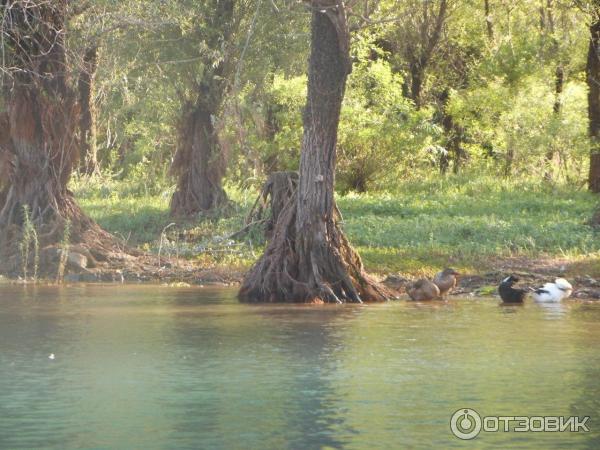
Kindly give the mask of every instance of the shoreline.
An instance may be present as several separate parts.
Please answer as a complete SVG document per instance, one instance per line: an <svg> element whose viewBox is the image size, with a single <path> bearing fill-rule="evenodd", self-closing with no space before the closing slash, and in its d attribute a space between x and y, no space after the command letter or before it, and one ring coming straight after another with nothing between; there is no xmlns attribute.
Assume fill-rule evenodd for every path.
<svg viewBox="0 0 600 450"><path fill-rule="evenodd" d="M24 281L17 273L0 275L0 283L28 285L66 285L71 286L88 284L109 286L118 284L183 287L238 287L242 281L247 269L226 267L198 268L187 260L171 261L161 267L157 267L155 258L149 255L139 257L138 264L128 267L112 268L108 267L82 270L68 270L62 282L57 282L56 277L42 276L35 280ZM521 287L532 287L539 286L560 276L569 279L575 287L571 298L586 300L600 300L600 277L596 267L565 259L531 258L500 258L494 261L494 270L484 269L480 272L463 274L459 279L457 287L450 295L489 297L497 295L497 288L499 281L509 274L515 274L521 279L519 283ZM415 280L432 274L414 273L376 273L370 273L400 297L405 297L405 286ZM600 262L594 262L593 266L600 266Z"/></svg>

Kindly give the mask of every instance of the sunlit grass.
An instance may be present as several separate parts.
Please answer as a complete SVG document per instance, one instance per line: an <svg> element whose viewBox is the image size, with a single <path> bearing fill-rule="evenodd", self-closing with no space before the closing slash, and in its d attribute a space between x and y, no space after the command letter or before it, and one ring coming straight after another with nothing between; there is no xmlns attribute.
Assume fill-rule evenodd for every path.
<svg viewBox="0 0 600 450"><path fill-rule="evenodd" d="M597 205L597 199L593 194L563 186L553 187L529 180L509 180L480 176L474 178L449 176L445 178L433 178L416 182L400 182L387 192L346 195L337 199L344 218L343 227L352 243L359 251L368 270L380 272L430 273L446 265L469 271L489 269L493 258L514 257L555 257L575 259L594 256L600 252L599 234L587 223ZM102 227L126 239L131 244L156 252L163 229L173 221L167 213L172 188L149 195L123 183L109 182L78 184L74 188L82 206ZM177 233L187 243L183 252L185 256L205 261L207 265L225 265L248 266L262 250L263 242L257 230L234 243L225 244L224 239L243 226L243 219L252 203L255 192L230 189L233 205L225 214L199 218L176 227L170 239ZM211 253L207 249L228 244L236 251Z"/></svg>

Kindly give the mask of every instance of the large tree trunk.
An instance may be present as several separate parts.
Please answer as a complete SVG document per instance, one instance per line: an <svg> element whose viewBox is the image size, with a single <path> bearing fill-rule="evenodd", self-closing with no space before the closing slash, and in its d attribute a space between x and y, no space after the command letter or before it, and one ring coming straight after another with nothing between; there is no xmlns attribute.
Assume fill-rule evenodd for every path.
<svg viewBox="0 0 600 450"><path fill-rule="evenodd" d="M196 98L193 104L184 105L183 119L179 135L179 144L171 172L178 176L177 189L171 200L171 215L176 216L190 217L202 212L206 212L226 204L227 198L222 186L222 180L225 174L226 159L220 147L215 123L220 114L225 96L228 91L228 84L225 79L228 63L227 54L233 28L234 0L213 0L211 4L213 11L209 20L206 41L208 48L216 52L220 50L224 53L215 59L210 54L204 58L202 78L196 87Z"/></svg>
<svg viewBox="0 0 600 450"><path fill-rule="evenodd" d="M171 215L189 217L204 211L209 211L222 205L227 201L227 197L222 187L222 181L225 171L225 163L219 148L218 137L213 124L214 109L204 107L201 100L195 105L190 107L184 114L184 119L180 134L180 143L173 163L172 170L179 175L177 189L171 200Z"/></svg>
<svg viewBox="0 0 600 450"><path fill-rule="evenodd" d="M337 4L331 0L313 1L311 44L307 101L304 113L304 128L298 189L296 194L280 215L273 236L264 254L247 275L241 288L239 296L242 301L257 302L344 302L377 301L384 300L389 296L388 292L365 273L359 256L351 247L338 225L338 214L334 199L334 177L336 158L337 129L346 80L350 68L348 32L343 4Z"/></svg>
<svg viewBox="0 0 600 450"><path fill-rule="evenodd" d="M590 140L590 164L588 180L588 187L591 192L600 192L600 55L599 51L600 37L600 19L595 16L594 21L590 27L590 37L586 69L588 89L588 113L589 125L588 132Z"/></svg>
<svg viewBox="0 0 600 450"><path fill-rule="evenodd" d="M20 221L20 209L27 204L33 220L44 223L70 206L71 201L66 185L78 156L74 130L78 114L76 97L67 80L64 31L66 8L66 0L51 3L45 2L29 5L21 1L9 1L7 7L6 30L10 40L14 67L18 68L4 86L8 112L9 132L14 162L14 168L6 201L0 213L0 226L4 227Z"/></svg>
<svg viewBox="0 0 600 450"><path fill-rule="evenodd" d="M94 102L95 86L95 77L97 69L97 56L98 48L94 45L86 50L83 59L82 69L80 74L78 83L80 114L79 130L81 143L80 171L89 175L99 173L99 166L97 156L97 139L96 116L96 110Z"/></svg>
<svg viewBox="0 0 600 450"><path fill-rule="evenodd" d="M112 236L102 230L81 211L66 186L78 157L76 131L78 120L77 97L68 76L65 45L65 20L67 0L27 2L15 0L2 3L5 8L4 31L8 51L6 55L10 76L5 78L4 93L7 110L9 144L2 149L9 180L0 210L0 267L9 271L5 262L13 259L25 217L37 228L41 246L60 242L63 237L63 229L68 222L71 232L71 242L87 243L100 259L115 246Z"/></svg>

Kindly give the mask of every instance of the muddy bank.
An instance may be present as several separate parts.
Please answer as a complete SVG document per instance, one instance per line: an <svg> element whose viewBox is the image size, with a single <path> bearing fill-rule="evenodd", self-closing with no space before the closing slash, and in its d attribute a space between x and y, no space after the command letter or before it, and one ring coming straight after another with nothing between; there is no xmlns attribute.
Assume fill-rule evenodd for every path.
<svg viewBox="0 0 600 450"><path fill-rule="evenodd" d="M244 274L243 269L220 267L200 267L190 260L160 257L156 255L139 253L135 255L123 252L115 253L103 261L99 261L83 246L71 246L64 256L61 250L55 247L48 247L40 251L37 270L31 262L24 271L21 258L17 256L6 260L0 263L0 273L8 280L20 282L37 282L54 283L58 282L71 283L125 283L184 283L192 285L211 284L232 285L240 282Z"/></svg>
<svg viewBox="0 0 600 450"><path fill-rule="evenodd" d="M451 296L475 296L479 297L492 296L498 296L498 286L501 280L510 274L516 275L520 278L519 287L525 288L529 287L533 288L538 287L558 277L567 277L574 287L571 298L594 300L600 300L600 281L585 274L567 276L563 273L550 274L520 271L491 271L481 274L467 274L460 277L456 289L452 290ZM406 286L418 278L394 274L390 274L382 282L402 296L406 294Z"/></svg>
<svg viewBox="0 0 600 450"><path fill-rule="evenodd" d="M65 258L57 248L45 248L40 254L37 281L54 283L61 281L68 284L77 283L158 283L200 285L210 284L230 286L240 284L246 272L246 267L228 267L224 266L202 267L192 260L171 257L167 258L152 254L139 253L135 255L120 253L106 261L98 261L83 248L79 246L71 246ZM537 287L557 277L564 277L571 281L574 287L572 298L596 300L600 298L600 278L597 271L579 263L560 259L539 259L511 258L509 259L498 259L492 262L496 268L478 273L467 273L460 276L457 288L452 292L451 296L497 296L497 288L500 281L510 274L518 275L521 287ZM420 277L416 274L407 273L382 274L378 278L400 298L407 298L405 291L406 286ZM25 282L19 259L0 263L0 274L4 275L7 281ZM33 274L30 268L27 273L27 282L33 281Z"/></svg>

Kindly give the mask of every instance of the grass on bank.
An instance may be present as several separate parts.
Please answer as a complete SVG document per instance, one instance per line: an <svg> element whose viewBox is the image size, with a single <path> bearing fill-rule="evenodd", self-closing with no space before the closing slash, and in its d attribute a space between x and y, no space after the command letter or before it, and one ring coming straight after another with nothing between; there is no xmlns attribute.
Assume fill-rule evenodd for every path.
<svg viewBox="0 0 600 450"><path fill-rule="evenodd" d="M384 273L394 272L428 274L444 266L451 265L464 271L477 272L493 269L498 258L520 257L529 258L563 258L574 261L581 260L597 261L600 254L600 241L597 231L588 224L598 203L596 196L585 191L562 186L552 186L532 180L504 180L492 177L447 176L424 180L400 182L389 191L363 194L348 194L337 199L344 218L344 228L354 246L358 249L369 271ZM263 242L258 230L236 241L227 240L228 236L242 227L244 218L254 199L255 192L228 189L234 205L225 213L204 217L163 230L173 222L168 213L168 204L172 191L152 192L136 189L126 182L98 181L74 182L74 191L81 205L102 227L124 238L131 244L156 252L160 251L196 259L204 265L248 267L262 251Z"/></svg>

